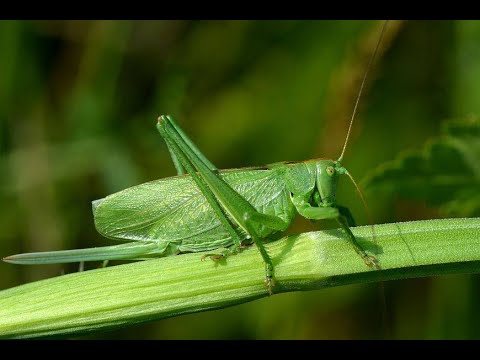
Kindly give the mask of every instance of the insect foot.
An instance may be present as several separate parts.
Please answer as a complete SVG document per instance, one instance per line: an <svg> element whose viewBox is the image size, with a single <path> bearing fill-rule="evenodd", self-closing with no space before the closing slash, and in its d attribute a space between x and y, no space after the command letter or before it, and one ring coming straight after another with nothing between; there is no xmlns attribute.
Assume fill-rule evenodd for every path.
<svg viewBox="0 0 480 360"><path fill-rule="evenodd" d="M265 285L268 289L269 294L270 296L273 295L273 287L275 286L275 282L272 276L267 276L265 280Z"/></svg>
<svg viewBox="0 0 480 360"><path fill-rule="evenodd" d="M364 261L367 266L372 267L378 270L382 269L381 268L379 264L378 260L375 256L364 254L362 257Z"/></svg>
<svg viewBox="0 0 480 360"><path fill-rule="evenodd" d="M218 253L206 254L202 256L201 260L203 261L208 257L214 261L218 261L223 259L227 257L228 255L232 254L232 251L228 249L224 248L219 248L218 250L217 248Z"/></svg>
<svg viewBox="0 0 480 360"><path fill-rule="evenodd" d="M211 260L215 261L218 261L224 258L226 256L223 254L206 254L201 257L201 261L204 261L208 256Z"/></svg>
<svg viewBox="0 0 480 360"><path fill-rule="evenodd" d="M275 281L273 277L273 265L270 263L266 263L265 266L266 273L265 282L264 281L266 288L267 286L268 290L270 296L273 295L273 290L272 290L275 285Z"/></svg>

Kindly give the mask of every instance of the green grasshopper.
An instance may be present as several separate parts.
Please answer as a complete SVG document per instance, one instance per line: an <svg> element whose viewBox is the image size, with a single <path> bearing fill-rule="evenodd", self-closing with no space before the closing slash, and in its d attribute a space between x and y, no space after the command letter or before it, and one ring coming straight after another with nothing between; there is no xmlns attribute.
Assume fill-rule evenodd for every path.
<svg viewBox="0 0 480 360"><path fill-rule="evenodd" d="M132 187L92 202L95 225L99 233L108 238L130 242L120 245L60 251L19 254L2 259L7 262L19 264L41 264L123 259L138 260L191 252L210 252L203 256L217 260L239 252L246 244L256 243L265 264L265 283L271 295L274 284L274 266L263 242L275 233L286 231L297 213L310 220L334 219L344 231L353 247L368 266L379 268L377 258L367 254L357 241L349 226L353 225L353 218L348 208L336 205L336 189L338 178L342 175L347 175L358 189L353 179L341 162L344 154L364 83L386 27L386 22L365 73L353 112L342 152L338 160L316 159L298 162L280 162L260 167L219 170L204 156L171 116L159 116L157 128L166 143L179 176L157 180Z"/></svg>

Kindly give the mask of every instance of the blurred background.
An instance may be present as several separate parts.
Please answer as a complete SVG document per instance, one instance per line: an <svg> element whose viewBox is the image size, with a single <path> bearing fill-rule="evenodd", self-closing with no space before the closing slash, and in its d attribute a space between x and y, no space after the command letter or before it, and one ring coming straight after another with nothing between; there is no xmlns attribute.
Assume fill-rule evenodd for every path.
<svg viewBox="0 0 480 360"><path fill-rule="evenodd" d="M0 21L0 257L23 252L69 249L115 244L95 232L90 201L140 183L176 174L165 145L154 126L159 114L173 114L202 151L219 168L261 165L279 161L339 156L359 85L384 23L376 21ZM479 277L472 274L385 282L383 297L379 284L354 285L302 293L282 294L227 309L187 315L81 338L168 339L267 339L480 338ZM444 120L480 114L480 76L480 21L394 21L389 24L362 98L344 164L359 182L379 165L408 149L421 149L426 140L439 134ZM374 223L438 218L446 215L420 200L406 200L393 193L366 192ZM0 289L79 270L77 265L22 266L0 263ZM339 184L338 201L351 209L359 225L369 221L351 184L344 180ZM292 234L319 228L300 218L291 229ZM382 303L386 302L388 332L382 319Z"/></svg>

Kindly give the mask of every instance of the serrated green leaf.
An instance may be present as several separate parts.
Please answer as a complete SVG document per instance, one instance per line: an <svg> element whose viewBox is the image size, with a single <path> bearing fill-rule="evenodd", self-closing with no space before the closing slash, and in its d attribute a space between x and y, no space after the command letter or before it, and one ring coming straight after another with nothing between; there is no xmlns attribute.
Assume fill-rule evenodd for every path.
<svg viewBox="0 0 480 360"><path fill-rule="evenodd" d="M383 164L373 171L367 178L365 182L365 188L395 192L401 197L411 199L425 200L429 205L439 206L442 211L450 215L463 216L478 216L480 212L480 122L477 118L468 120L452 121L445 124L442 136L428 141L422 151L411 151L400 154L397 159Z"/></svg>

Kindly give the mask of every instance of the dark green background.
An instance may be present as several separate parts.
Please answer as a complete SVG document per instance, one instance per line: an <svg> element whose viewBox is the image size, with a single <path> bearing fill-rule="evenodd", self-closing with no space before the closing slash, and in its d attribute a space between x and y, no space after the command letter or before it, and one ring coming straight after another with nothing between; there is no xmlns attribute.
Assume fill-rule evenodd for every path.
<svg viewBox="0 0 480 360"><path fill-rule="evenodd" d="M260 165L277 161L339 156L361 77L377 40L383 22L364 21L0 21L0 257L22 252L56 250L114 244L94 231L90 201L133 185L176 174L165 146L154 126L159 114L173 114L202 151L220 168ZM477 276L447 276L385 283L385 298L378 284L348 286L304 293L283 294L228 309L178 317L97 335L88 338L197 338L218 339L241 338L277 339L382 338L480 338L479 283ZM359 181L377 166L407 149L421 149L426 139L439 134L443 120L480 114L480 75L480 21L411 21L390 23L367 84L343 164ZM366 193L375 223L435 218L445 215L419 201L404 200L392 193ZM23 266L0 263L0 289L77 270L75 265ZM353 187L344 179L339 185L338 201L350 207L359 224L369 223ZM317 228L304 220L298 220L290 231L299 232ZM382 324L382 304L385 299L390 336Z"/></svg>

